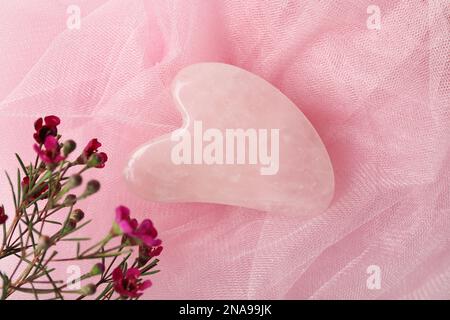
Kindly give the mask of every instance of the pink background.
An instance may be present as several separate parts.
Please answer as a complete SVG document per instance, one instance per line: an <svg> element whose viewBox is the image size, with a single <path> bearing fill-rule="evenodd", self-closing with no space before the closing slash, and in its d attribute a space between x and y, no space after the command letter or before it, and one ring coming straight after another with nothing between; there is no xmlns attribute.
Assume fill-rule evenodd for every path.
<svg viewBox="0 0 450 320"><path fill-rule="evenodd" d="M336 1L194 0L184 1L80 0L72 1L29 0L1 2L0 11L0 168L13 171L16 166L13 153L19 151L26 159L32 156L32 124L35 118L47 114L58 114L62 120L61 132L83 144L95 136L103 143L110 159L105 169L95 173L103 185L102 192L81 207L97 222L88 230L96 237L109 229L115 206L126 203L139 218L150 216L160 229L165 248L161 260L161 273L153 277L154 287L146 293L145 298L268 298L305 299L450 298L450 219L449 2L445 0L416 1ZM336 195L328 211L307 222L241 208L218 205L149 203L136 197L127 190L121 172L132 151L145 142L180 127L181 119L172 102L169 91L170 80L183 66L203 61L218 61L233 64L258 74L276 86L299 106L319 132L330 154L336 174ZM367 269L371 264L380 266L382 273L381 290L370 290L366 287ZM366 25L367 7L373 3L381 8L381 30L369 30ZM82 17L80 30L67 30L68 4L80 5ZM11 204L6 178L0 182L0 201Z"/></svg>

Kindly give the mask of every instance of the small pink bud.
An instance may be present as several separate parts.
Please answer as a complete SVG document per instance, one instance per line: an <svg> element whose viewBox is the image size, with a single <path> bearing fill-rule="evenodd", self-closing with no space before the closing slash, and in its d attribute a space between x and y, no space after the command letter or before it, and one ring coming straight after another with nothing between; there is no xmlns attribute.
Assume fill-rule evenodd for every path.
<svg viewBox="0 0 450 320"><path fill-rule="evenodd" d="M94 265L91 270L90 273L92 276L97 275L99 275L103 273L105 269L105 267L103 263L98 263Z"/></svg>
<svg viewBox="0 0 450 320"><path fill-rule="evenodd" d="M77 222L79 222L83 219L85 215L83 211L79 209L74 209L70 215L69 219L73 220Z"/></svg>

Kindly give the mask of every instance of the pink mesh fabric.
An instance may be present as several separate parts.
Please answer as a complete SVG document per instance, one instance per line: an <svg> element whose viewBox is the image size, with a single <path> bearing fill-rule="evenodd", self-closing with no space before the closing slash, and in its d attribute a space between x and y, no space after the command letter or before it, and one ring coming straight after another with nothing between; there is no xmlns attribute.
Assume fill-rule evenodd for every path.
<svg viewBox="0 0 450 320"><path fill-rule="evenodd" d="M32 122L43 114L58 114L62 120L61 132L83 144L95 136L101 141L110 157L107 167L95 175L102 183L102 192L81 206L96 222L88 231L96 238L109 229L115 205L126 204L139 219L149 215L159 227L165 247L161 260L161 273L153 277L154 286L146 292L145 298L186 298L223 299L234 298L307 299L450 298L450 139L449 2L444 0L416 1L381 0L337 1L190 0L168 1L118 0L2 1L0 8L0 167L15 172L14 151L27 158L32 156ZM336 194L331 207L317 218L307 221L228 206L197 204L157 204L139 199L128 191L123 181L122 170L132 151L143 143L179 127L182 121L170 98L169 85L174 75L184 66L203 61L218 61L233 64L262 76L294 101L316 127L330 154L336 174ZM382 288L373 291L366 287L367 269L371 265L380 266ZM82 17L80 30L67 28L67 6L74 3L80 7ZM381 29L368 29L369 5L379 6L381 14ZM3 177L0 186L1 201L10 209L11 203L7 182Z"/></svg>

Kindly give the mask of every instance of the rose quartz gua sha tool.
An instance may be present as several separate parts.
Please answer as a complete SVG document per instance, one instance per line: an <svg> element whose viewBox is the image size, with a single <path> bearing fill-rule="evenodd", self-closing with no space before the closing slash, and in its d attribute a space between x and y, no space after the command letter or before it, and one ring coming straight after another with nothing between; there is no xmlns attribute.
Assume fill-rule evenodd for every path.
<svg viewBox="0 0 450 320"><path fill-rule="evenodd" d="M310 218L323 212L330 204L334 191L334 178L332 166L326 150L317 132L299 109L275 87L258 76L234 66L220 63L200 63L183 68L173 80L172 89L173 100L182 114L183 126L170 134L163 136L140 147L132 156L125 170L125 176L132 190L148 200L167 202L204 202L240 206L275 213L295 215Z"/></svg>

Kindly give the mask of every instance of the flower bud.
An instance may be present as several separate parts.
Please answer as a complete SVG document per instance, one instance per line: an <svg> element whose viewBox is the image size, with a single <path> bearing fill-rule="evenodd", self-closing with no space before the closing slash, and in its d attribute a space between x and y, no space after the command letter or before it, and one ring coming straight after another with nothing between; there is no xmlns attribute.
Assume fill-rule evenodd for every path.
<svg viewBox="0 0 450 320"><path fill-rule="evenodd" d="M82 178L80 175L76 174L76 175L71 176L68 181L64 188L67 188L69 190L79 186L82 184Z"/></svg>
<svg viewBox="0 0 450 320"><path fill-rule="evenodd" d="M79 291L81 295L87 296L95 294L96 290L96 286L93 284L88 284L84 286Z"/></svg>
<svg viewBox="0 0 450 320"><path fill-rule="evenodd" d="M77 225L77 221L74 220L69 218L69 219L65 224L63 229L62 232L64 234L68 233L75 229Z"/></svg>
<svg viewBox="0 0 450 320"><path fill-rule="evenodd" d="M75 220L73 221L80 222L84 217L84 213L83 211L79 209L76 209L72 211L69 218L71 220Z"/></svg>
<svg viewBox="0 0 450 320"><path fill-rule="evenodd" d="M21 185L23 189L27 189L29 187L30 181L29 177L27 176L23 177L23 178L21 182Z"/></svg>
<svg viewBox="0 0 450 320"><path fill-rule="evenodd" d="M37 249L38 251L47 250L52 244L52 242L49 236L46 236L44 235L40 237L38 242Z"/></svg>
<svg viewBox="0 0 450 320"><path fill-rule="evenodd" d="M91 270L90 273L92 276L99 275L103 273L105 269L105 267L103 263L98 263L94 265Z"/></svg>
<svg viewBox="0 0 450 320"><path fill-rule="evenodd" d="M71 140L68 140L64 142L63 147L63 155L67 157L70 153L74 151L76 147L76 145L75 141Z"/></svg>
<svg viewBox="0 0 450 320"><path fill-rule="evenodd" d="M110 231L110 235L113 237L119 236L123 235L123 232L119 225L115 222L114 221Z"/></svg>
<svg viewBox="0 0 450 320"><path fill-rule="evenodd" d="M92 180L88 182L85 190L82 196L85 197L89 196L93 194L94 194L99 191L100 187L100 183L96 180Z"/></svg>
<svg viewBox="0 0 450 320"><path fill-rule="evenodd" d="M71 176L63 187L59 191L57 199L61 199L64 194L65 194L72 189L77 187L81 185L82 181L82 177L80 175L76 174L76 175Z"/></svg>
<svg viewBox="0 0 450 320"><path fill-rule="evenodd" d="M102 161L100 157L99 157L97 153L93 153L89 158L86 164L87 167L92 168L98 166L101 162Z"/></svg>
<svg viewBox="0 0 450 320"><path fill-rule="evenodd" d="M77 203L77 199L76 195L72 194L68 194L70 195L67 195L63 203L63 204L65 207L69 207L75 205L76 201Z"/></svg>

